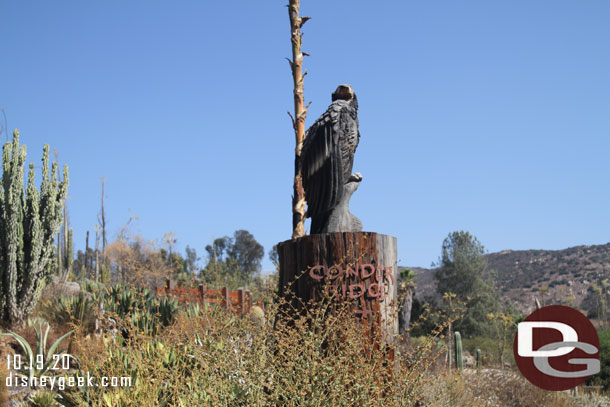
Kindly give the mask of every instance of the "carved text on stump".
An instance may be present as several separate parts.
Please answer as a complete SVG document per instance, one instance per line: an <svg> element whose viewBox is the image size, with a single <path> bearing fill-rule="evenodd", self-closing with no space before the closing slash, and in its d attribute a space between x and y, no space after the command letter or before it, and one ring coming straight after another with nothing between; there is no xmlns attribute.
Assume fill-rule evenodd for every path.
<svg viewBox="0 0 610 407"><path fill-rule="evenodd" d="M296 309L302 304L318 301L332 293L337 299L347 301L352 311L361 316L375 334L381 334L384 342L389 343L398 332L398 322L396 310L396 273L397 269L396 238L372 232L337 232L311 235L283 242L278 245L280 269L279 289L282 296L286 289L293 298L291 302Z"/></svg>

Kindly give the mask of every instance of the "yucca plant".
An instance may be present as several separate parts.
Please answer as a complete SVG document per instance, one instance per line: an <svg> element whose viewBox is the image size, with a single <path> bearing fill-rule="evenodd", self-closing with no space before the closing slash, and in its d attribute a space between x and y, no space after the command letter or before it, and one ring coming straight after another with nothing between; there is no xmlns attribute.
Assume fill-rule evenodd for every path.
<svg viewBox="0 0 610 407"><path fill-rule="evenodd" d="M41 318L28 319L28 326L33 327L35 332L36 339L35 350L33 350L29 343L21 336L14 332L2 333L0 336L7 336L16 340L22 349L24 353L25 360L21 369L16 369L16 373L21 376L28 378L28 383L32 383L32 377L40 377L49 373L53 375L55 364L64 357L78 361L77 357L68 353L63 352L56 354L60 345L74 330L70 331L55 341L51 347L45 352L47 345L48 334L50 330L48 322Z"/></svg>

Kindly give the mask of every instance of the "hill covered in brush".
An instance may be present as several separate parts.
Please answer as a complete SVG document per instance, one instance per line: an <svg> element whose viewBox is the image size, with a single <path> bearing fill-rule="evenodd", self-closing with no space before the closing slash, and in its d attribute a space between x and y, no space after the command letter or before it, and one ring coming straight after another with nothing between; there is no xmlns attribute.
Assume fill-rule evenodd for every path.
<svg viewBox="0 0 610 407"><path fill-rule="evenodd" d="M610 282L610 243L602 245L578 246L560 250L508 250L484 255L488 263L487 270L491 272L497 289L502 296L508 297L515 307L525 314L531 312L535 305L535 297L543 304L563 304L584 310L588 314L594 315L598 313L599 307L598 298L600 288L608 298L610 286L603 286L603 281ZM434 277L435 269L408 267L417 274L415 297L421 300L438 299Z"/></svg>

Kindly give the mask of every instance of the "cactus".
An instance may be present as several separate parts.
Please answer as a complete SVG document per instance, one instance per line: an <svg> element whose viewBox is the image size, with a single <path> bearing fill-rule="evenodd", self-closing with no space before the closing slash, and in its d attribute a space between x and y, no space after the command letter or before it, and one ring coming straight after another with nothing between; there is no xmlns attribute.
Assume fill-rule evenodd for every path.
<svg viewBox="0 0 610 407"><path fill-rule="evenodd" d="M255 326L259 328L263 328L265 324L265 316L264 312L262 308L258 306L252 306L249 311L248 316L250 320Z"/></svg>
<svg viewBox="0 0 610 407"><path fill-rule="evenodd" d="M459 371L463 370L463 364L462 345L461 336L460 332L456 331L454 334L454 339L455 347L454 351L455 359L455 363L456 369L461 370Z"/></svg>
<svg viewBox="0 0 610 407"><path fill-rule="evenodd" d="M64 199L62 203L63 219L63 223L57 235L57 274L62 281L67 281L68 277L72 272L73 261L74 257L73 238L73 229L68 227L68 218L67 213L66 200Z"/></svg>
<svg viewBox="0 0 610 407"><path fill-rule="evenodd" d="M54 251L53 238L59 230L62 220L62 203L67 194L68 178L68 167L64 165L63 182L58 182L58 164L54 161L49 177L49 145L44 145L42 163L42 180L40 191L35 187L34 164L29 165L27 185L24 193L24 167L26 156L26 146L19 146L19 132L15 130L12 141L5 144L3 150L2 182L0 192L0 324L8 328L24 321L37 304L46 281L53 269L54 259Z"/></svg>
<svg viewBox="0 0 610 407"><path fill-rule="evenodd" d="M481 368L482 366L482 357L481 350L477 348L476 351L476 365L477 369Z"/></svg>
<svg viewBox="0 0 610 407"><path fill-rule="evenodd" d="M62 244L64 245L61 251L62 258L61 263L63 269L58 270L62 281L66 281L72 272L73 262L74 257L73 234L73 228L66 228L66 222L64 222L63 233L65 237L62 239L64 243Z"/></svg>

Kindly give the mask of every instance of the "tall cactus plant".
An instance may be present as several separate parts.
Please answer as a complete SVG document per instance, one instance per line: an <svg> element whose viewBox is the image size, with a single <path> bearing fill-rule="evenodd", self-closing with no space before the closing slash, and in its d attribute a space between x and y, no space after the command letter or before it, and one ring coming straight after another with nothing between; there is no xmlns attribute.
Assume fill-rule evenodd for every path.
<svg viewBox="0 0 610 407"><path fill-rule="evenodd" d="M39 192L35 185L34 165L30 162L27 184L24 192L24 167L26 156L26 146L19 146L19 133L16 129L13 134L13 140L4 145L2 158L3 164L0 188L0 325L7 328L20 323L32 312L38 301L47 279L51 272L55 253L53 240L60 227L62 220L62 203L67 194L68 178L68 168L64 165L63 182L58 181L58 164L53 162L49 176L49 145L44 145L42 163L42 180Z"/></svg>
<svg viewBox="0 0 610 407"><path fill-rule="evenodd" d="M68 220L66 202L65 199L62 204L63 206L63 226L60 227L60 231L57 235L57 247L58 275L64 283L72 272L72 269L74 256L73 239L73 229L68 227Z"/></svg>
<svg viewBox="0 0 610 407"><path fill-rule="evenodd" d="M457 370L463 370L463 364L462 345L461 336L460 332L456 331L454 334L455 349L454 353L455 357L455 365Z"/></svg>

